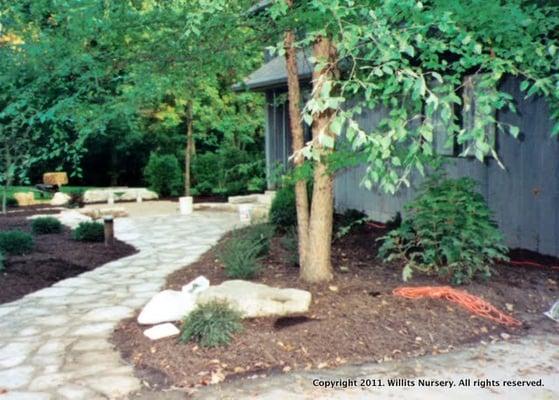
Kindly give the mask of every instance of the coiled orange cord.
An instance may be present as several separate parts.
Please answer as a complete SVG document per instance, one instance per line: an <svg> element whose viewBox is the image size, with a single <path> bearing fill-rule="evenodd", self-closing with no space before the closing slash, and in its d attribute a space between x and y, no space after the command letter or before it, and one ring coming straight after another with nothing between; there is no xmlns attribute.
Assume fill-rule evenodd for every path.
<svg viewBox="0 0 559 400"><path fill-rule="evenodd" d="M400 287L393 290L394 295L410 299L421 298L426 297L444 299L458 304L474 314L507 326L520 326L523 324L520 321L500 311L492 305L484 300L478 297L461 290L458 290L448 286L444 286L434 287L426 286L424 287Z"/></svg>

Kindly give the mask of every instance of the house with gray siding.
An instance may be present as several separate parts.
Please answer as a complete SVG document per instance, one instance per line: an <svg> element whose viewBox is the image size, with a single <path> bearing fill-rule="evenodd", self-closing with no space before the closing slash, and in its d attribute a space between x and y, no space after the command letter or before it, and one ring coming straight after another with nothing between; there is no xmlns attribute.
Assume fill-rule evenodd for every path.
<svg viewBox="0 0 559 400"><path fill-rule="evenodd" d="M471 177L479 183L479 191L483 194L494 214L497 222L511 248L522 248L549 255L559 256L559 138L551 136L552 122L545 99L534 97L526 99L519 87L519 81L513 77L506 77L501 83L501 89L511 94L516 102L517 112L499 111L496 116L498 121L520 126L520 134L517 139L501 132L495 132L495 148L505 168L501 168L494 159L488 158L483 163L473 158L458 156L458 151L445 152L446 170L449 177ZM284 57L268 57L264 65L248 76L238 88L263 92L267 98L266 115L266 161L270 173L278 163L288 167L291 150L291 137L287 101L287 79ZM416 193L421 180L418 176L414 177L410 187L404 187L395 195L386 194L374 189L368 190L360 184L365 172L365 165L340 171L335 177L335 205L337 210L356 209L364 212L377 221L385 222L393 218ZM299 76L303 90L311 88L312 66L303 53L298 53ZM364 129L371 129L387 114L381 109L367 109L360 116L360 123ZM310 131L307 126L306 137L310 139ZM269 187L274 185L269 179Z"/></svg>

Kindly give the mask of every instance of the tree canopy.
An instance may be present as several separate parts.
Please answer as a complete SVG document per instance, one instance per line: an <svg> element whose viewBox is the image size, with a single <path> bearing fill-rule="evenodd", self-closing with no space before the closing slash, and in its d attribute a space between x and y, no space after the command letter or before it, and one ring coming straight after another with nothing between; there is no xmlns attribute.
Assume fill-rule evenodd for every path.
<svg viewBox="0 0 559 400"><path fill-rule="evenodd" d="M285 1L275 2L269 13L281 26L306 31L297 45L305 49L320 36L330 37L337 49L337 65L343 72L339 78L322 87L320 95L307 102L305 120L310 123L314 115L328 109L336 110L329 127L338 135L344 133L354 151L363 155L367 163L367 174L363 181L367 188L378 185L392 194L403 183L407 184L410 172L415 169L422 171L436 156L433 143L444 130L446 146L451 146L455 141L462 146L463 152L482 160L488 155L497 159L487 127L495 124L500 131L516 136L520 133L518 127L500 123L495 117L495 110L515 109L511 95L499 90L499 82L508 74L522 79L521 88L527 96L542 95L548 99L554 120L559 120L559 8L547 2L508 0L487 2L482 0L386 0L370 1L348 0L311 0L299 3L289 12ZM387 111L387 117L372 131L364 131L355 120L364 107L384 107ZM467 88L476 84L475 117L472 124L461 123L456 107L468 107ZM306 157L317 158L312 144L305 148ZM335 145L327 134L320 137L326 147ZM553 129L553 135L559 134L559 122ZM318 69L325 60L315 60Z"/></svg>

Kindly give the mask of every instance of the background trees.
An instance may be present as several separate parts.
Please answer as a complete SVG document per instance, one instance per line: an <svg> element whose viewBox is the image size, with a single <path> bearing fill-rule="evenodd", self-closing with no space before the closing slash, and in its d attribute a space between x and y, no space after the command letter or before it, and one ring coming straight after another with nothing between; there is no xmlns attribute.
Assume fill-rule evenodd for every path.
<svg viewBox="0 0 559 400"><path fill-rule="evenodd" d="M16 52L11 45L0 44L7 65L19 65L11 70L15 75L2 74L10 85L4 92L5 109L23 106L19 99L24 95L35 102L27 104L26 127L37 136L34 148L43 148L52 141L60 151L47 150L48 157L37 158L34 170L29 164L21 170L35 182L46 169L66 168L76 180L95 185L142 184L142 172L151 152L169 153L182 160L185 155L187 125L192 124L191 147L204 151L230 146L251 151L256 158L261 158L261 148L257 153L249 145L259 141L262 134L262 98L253 94L232 95L231 86L259 62L262 51L259 43L252 39L253 30L242 24L243 12L248 6L246 1L137 0L117 2L98 0L88 2L66 1L25 1L18 2L2 2L0 37L5 38L15 35L20 42ZM190 103L193 118L187 118Z"/></svg>

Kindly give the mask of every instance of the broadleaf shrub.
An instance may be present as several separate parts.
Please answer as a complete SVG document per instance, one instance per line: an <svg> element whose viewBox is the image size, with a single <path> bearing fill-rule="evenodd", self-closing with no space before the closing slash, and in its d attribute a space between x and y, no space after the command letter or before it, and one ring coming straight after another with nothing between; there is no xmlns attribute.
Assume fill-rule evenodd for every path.
<svg viewBox="0 0 559 400"><path fill-rule="evenodd" d="M32 251L34 244L33 237L28 233L18 230L11 231L0 232L0 251L6 254L17 255L22 255Z"/></svg>
<svg viewBox="0 0 559 400"><path fill-rule="evenodd" d="M45 234L60 233L62 230L62 226L61 222L57 218L51 217L40 217L32 220L32 232L35 234Z"/></svg>
<svg viewBox="0 0 559 400"><path fill-rule="evenodd" d="M104 225L101 223L91 221L93 222L81 222L73 231L73 236L74 240L80 241L91 242L104 242Z"/></svg>
<svg viewBox="0 0 559 400"><path fill-rule="evenodd" d="M227 302L219 301L214 301L198 305L184 320L180 340L182 342L187 342L193 340L197 342L204 347L211 347L224 346L229 344L234 334L242 331L243 327L241 320L242 316L240 312L232 308Z"/></svg>
<svg viewBox="0 0 559 400"><path fill-rule="evenodd" d="M226 275L231 278L238 279L253 279L263 267L260 258L263 253L263 244L262 240L255 240L237 232L234 232L232 237L223 245L218 255L220 260L224 265Z"/></svg>
<svg viewBox="0 0 559 400"><path fill-rule="evenodd" d="M174 155L168 154L159 154L151 152L148 162L144 170L144 177L150 188L156 192L161 196L179 195L182 190L182 186L183 178L181 169L178 160Z"/></svg>
<svg viewBox="0 0 559 400"><path fill-rule="evenodd" d="M270 223L281 229L285 230L297 224L296 202L295 198L294 185L288 184L278 190L272 202L269 215L269 219Z"/></svg>
<svg viewBox="0 0 559 400"><path fill-rule="evenodd" d="M5 267L5 256L3 252L3 251L0 250L0 272L4 271Z"/></svg>
<svg viewBox="0 0 559 400"><path fill-rule="evenodd" d="M477 275L488 279L491 274L491 266L495 260L506 260L507 248L503 243L503 237L493 219L492 213L481 194L475 191L476 183L471 178L449 179L438 176L427 180L417 198L406 206L406 215L401 225L382 238L383 242L379 253L386 261L402 260L406 263L403 272L404 281L410 279L414 270L436 274L454 284L461 284L469 282Z"/></svg>

